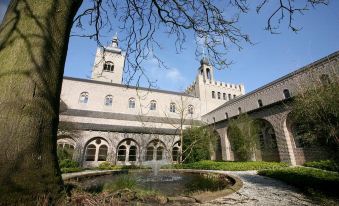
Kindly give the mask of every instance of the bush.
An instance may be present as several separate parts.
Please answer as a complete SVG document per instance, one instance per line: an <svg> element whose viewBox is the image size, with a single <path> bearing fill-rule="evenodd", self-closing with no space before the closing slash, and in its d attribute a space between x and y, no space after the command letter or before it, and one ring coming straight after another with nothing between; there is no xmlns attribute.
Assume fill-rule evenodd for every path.
<svg viewBox="0 0 339 206"><path fill-rule="evenodd" d="M273 178L281 180L289 184L297 187L307 191L312 190L324 192L332 195L339 196L339 173L321 170L311 168L299 167L292 168L285 168L269 170L262 170L257 173L260 175L267 176Z"/></svg>
<svg viewBox="0 0 339 206"><path fill-rule="evenodd" d="M229 124L228 130L228 134L231 145L236 157L241 161L247 161L251 159L252 155L254 155L256 146L257 145L259 130L258 124L246 114L242 114L236 119L231 120Z"/></svg>
<svg viewBox="0 0 339 206"><path fill-rule="evenodd" d="M111 170L116 169L116 166L109 162L105 162L101 163L98 167L98 169L103 170Z"/></svg>
<svg viewBox="0 0 339 206"><path fill-rule="evenodd" d="M183 136L183 159L185 163L196 162L196 161L205 160L209 160L211 156L211 153L213 149L213 145L216 145L216 140L217 138L215 134L210 128L206 127L193 127L185 130L184 129Z"/></svg>
<svg viewBox="0 0 339 206"><path fill-rule="evenodd" d="M185 169L194 169L213 170L217 170L236 171L256 170L265 169L270 169L286 167L289 165L287 163L269 162L258 162L260 161L253 162L219 162L208 160L204 160L206 161L201 161L193 163L183 164L179 165L179 164L165 166L164 168Z"/></svg>
<svg viewBox="0 0 339 206"><path fill-rule="evenodd" d="M61 168L61 173L68 173L79 172L85 170L82 168L76 167L74 168Z"/></svg>
<svg viewBox="0 0 339 206"><path fill-rule="evenodd" d="M137 182L134 176L130 175L119 175L121 176L117 177L116 181L110 182L111 183L107 183L103 186L103 190L106 191L112 192L123 189L132 189L136 187Z"/></svg>
<svg viewBox="0 0 339 206"><path fill-rule="evenodd" d="M339 164L336 162L332 160L323 160L319 161L315 161L309 162L304 163L304 166L309 167L311 167L325 170L339 172Z"/></svg>
<svg viewBox="0 0 339 206"><path fill-rule="evenodd" d="M70 151L66 150L67 149L58 148L57 151L57 156L59 161L67 159L72 159L72 155Z"/></svg>
<svg viewBox="0 0 339 206"><path fill-rule="evenodd" d="M69 159L66 159L59 161L59 164L60 168L75 168L79 167L79 163Z"/></svg>

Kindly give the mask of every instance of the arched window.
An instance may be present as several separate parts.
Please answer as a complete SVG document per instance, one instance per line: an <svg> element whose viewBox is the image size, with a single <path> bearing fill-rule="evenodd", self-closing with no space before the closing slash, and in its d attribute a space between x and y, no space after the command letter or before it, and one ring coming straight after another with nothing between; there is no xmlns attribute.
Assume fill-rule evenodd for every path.
<svg viewBox="0 0 339 206"><path fill-rule="evenodd" d="M219 92L216 94L218 95L218 99L221 99L221 93Z"/></svg>
<svg viewBox="0 0 339 206"><path fill-rule="evenodd" d="M98 160L99 161L106 161L107 157L107 155L108 147L106 145L102 145L99 147Z"/></svg>
<svg viewBox="0 0 339 206"><path fill-rule="evenodd" d="M231 100L231 96L232 98L231 94L228 94L228 100Z"/></svg>
<svg viewBox="0 0 339 206"><path fill-rule="evenodd" d="M213 117L213 123L217 122L216 121L215 117Z"/></svg>
<svg viewBox="0 0 339 206"><path fill-rule="evenodd" d="M88 145L88 146L86 150L86 161L95 161L96 150L96 146L92 144Z"/></svg>
<svg viewBox="0 0 339 206"><path fill-rule="evenodd" d="M87 104L88 100L88 96L89 96L88 92L82 92L80 95L79 99L79 103L86 104Z"/></svg>
<svg viewBox="0 0 339 206"><path fill-rule="evenodd" d="M258 101L258 106L261 107L263 106L262 100L260 98Z"/></svg>
<svg viewBox="0 0 339 206"><path fill-rule="evenodd" d="M242 111L241 107L238 107L238 114L241 114L242 112Z"/></svg>
<svg viewBox="0 0 339 206"><path fill-rule="evenodd" d="M112 95L107 95L105 98L105 106L112 106L112 103L113 99Z"/></svg>
<svg viewBox="0 0 339 206"><path fill-rule="evenodd" d="M228 119L229 117L227 111L225 114L225 118Z"/></svg>
<svg viewBox="0 0 339 206"><path fill-rule="evenodd" d="M153 99L150 103L150 110L156 110L156 101L154 100Z"/></svg>
<svg viewBox="0 0 339 206"><path fill-rule="evenodd" d="M226 93L223 93L223 100L226 100Z"/></svg>
<svg viewBox="0 0 339 206"><path fill-rule="evenodd" d="M121 145L120 147L119 145L118 152L118 161L125 161L126 159L126 147L125 145Z"/></svg>
<svg viewBox="0 0 339 206"><path fill-rule="evenodd" d="M179 161L179 148L177 147L173 147L172 152L172 160L175 161Z"/></svg>
<svg viewBox="0 0 339 206"><path fill-rule="evenodd" d="M63 151L63 155L65 155L65 158L70 159L74 158L73 157L74 150L75 148L75 144L74 140L71 139L66 137L67 138L62 138L57 140L57 149Z"/></svg>
<svg viewBox="0 0 339 206"><path fill-rule="evenodd" d="M291 97L290 93L288 89L285 89L283 90L284 98L287 99Z"/></svg>
<svg viewBox="0 0 339 206"><path fill-rule="evenodd" d="M114 66L113 62L109 61L107 61L104 63L103 70L103 71L108 72L113 72L114 70Z"/></svg>
<svg viewBox="0 0 339 206"><path fill-rule="evenodd" d="M233 98L236 98L236 95L234 93Z"/></svg>
<svg viewBox="0 0 339 206"><path fill-rule="evenodd" d="M170 112L171 112L175 113L176 111L176 107L175 103L171 103L170 106Z"/></svg>
<svg viewBox="0 0 339 206"><path fill-rule="evenodd" d="M134 98L130 98L129 101L129 108L135 108L135 99Z"/></svg>
<svg viewBox="0 0 339 206"><path fill-rule="evenodd" d="M131 146L129 150L129 159L127 160L132 161L136 161L137 157L137 147L135 146Z"/></svg>
<svg viewBox="0 0 339 206"><path fill-rule="evenodd" d="M148 148L147 146L146 157L146 161L152 161L153 159L154 147L150 146Z"/></svg>
<svg viewBox="0 0 339 206"><path fill-rule="evenodd" d="M163 158L163 147L158 147L157 150L156 156L156 160L162 160Z"/></svg>
<svg viewBox="0 0 339 206"><path fill-rule="evenodd" d="M322 84L326 86L327 85L331 83L329 76L330 75L324 74L323 73L320 77L320 80Z"/></svg>
<svg viewBox="0 0 339 206"><path fill-rule="evenodd" d="M206 68L207 79L211 80L211 76L210 69L208 68Z"/></svg>
<svg viewBox="0 0 339 206"><path fill-rule="evenodd" d="M215 98L215 91L212 91L212 98Z"/></svg>
<svg viewBox="0 0 339 206"><path fill-rule="evenodd" d="M193 105L188 105L188 112L189 114L193 114L194 113L194 109Z"/></svg>

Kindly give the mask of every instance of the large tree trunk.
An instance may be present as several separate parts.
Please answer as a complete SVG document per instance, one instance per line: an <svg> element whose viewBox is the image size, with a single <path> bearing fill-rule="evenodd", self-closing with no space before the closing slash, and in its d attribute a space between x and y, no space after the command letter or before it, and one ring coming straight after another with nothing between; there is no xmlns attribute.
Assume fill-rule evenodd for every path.
<svg viewBox="0 0 339 206"><path fill-rule="evenodd" d="M12 0L0 28L0 205L14 204L19 203L27 205L34 205L36 201L47 201L51 203L59 199L62 195L63 186L56 155L56 138L58 123L58 114L60 93L64 67L72 21L83 0Z"/></svg>

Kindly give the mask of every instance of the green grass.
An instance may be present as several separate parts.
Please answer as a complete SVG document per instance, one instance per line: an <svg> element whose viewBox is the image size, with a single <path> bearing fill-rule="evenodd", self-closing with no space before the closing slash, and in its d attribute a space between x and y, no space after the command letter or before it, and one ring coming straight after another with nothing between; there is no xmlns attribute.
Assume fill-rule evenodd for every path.
<svg viewBox="0 0 339 206"><path fill-rule="evenodd" d="M262 170L257 173L261 175L281 180L289 184L297 187L307 192L314 191L326 194L332 196L339 197L339 173L315 169L311 168L299 167L295 167L291 168L285 168L266 170Z"/></svg>
<svg viewBox="0 0 339 206"><path fill-rule="evenodd" d="M257 170L267 169L271 169L287 167L288 166L286 163L270 162L257 162L259 161L253 162L219 162L209 160L205 160L201 161L192 163L182 164L167 165L161 168L168 169L192 169L213 170L217 170L236 171Z"/></svg>
<svg viewBox="0 0 339 206"><path fill-rule="evenodd" d="M105 183L103 187L103 191L115 192L115 191L123 189L134 189L136 186L137 182L133 175L120 175L117 179L117 180L113 182Z"/></svg>
<svg viewBox="0 0 339 206"><path fill-rule="evenodd" d="M339 172L339 163L336 162L332 160L320 160L322 161L318 161L308 162L304 163L304 166L309 167L317 168L319 169L331 171Z"/></svg>

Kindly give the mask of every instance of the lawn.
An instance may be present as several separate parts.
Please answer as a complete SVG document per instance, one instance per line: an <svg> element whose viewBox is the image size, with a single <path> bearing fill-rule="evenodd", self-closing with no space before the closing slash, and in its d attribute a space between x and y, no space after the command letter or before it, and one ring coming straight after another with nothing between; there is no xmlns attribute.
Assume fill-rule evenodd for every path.
<svg viewBox="0 0 339 206"><path fill-rule="evenodd" d="M167 169L194 169L211 170L215 170L236 171L257 170L267 169L271 169L288 167L289 166L285 163L271 162L258 162L260 161L246 162L216 161L206 160L205 160L197 162L184 164L176 164L163 166L162 168Z"/></svg>

